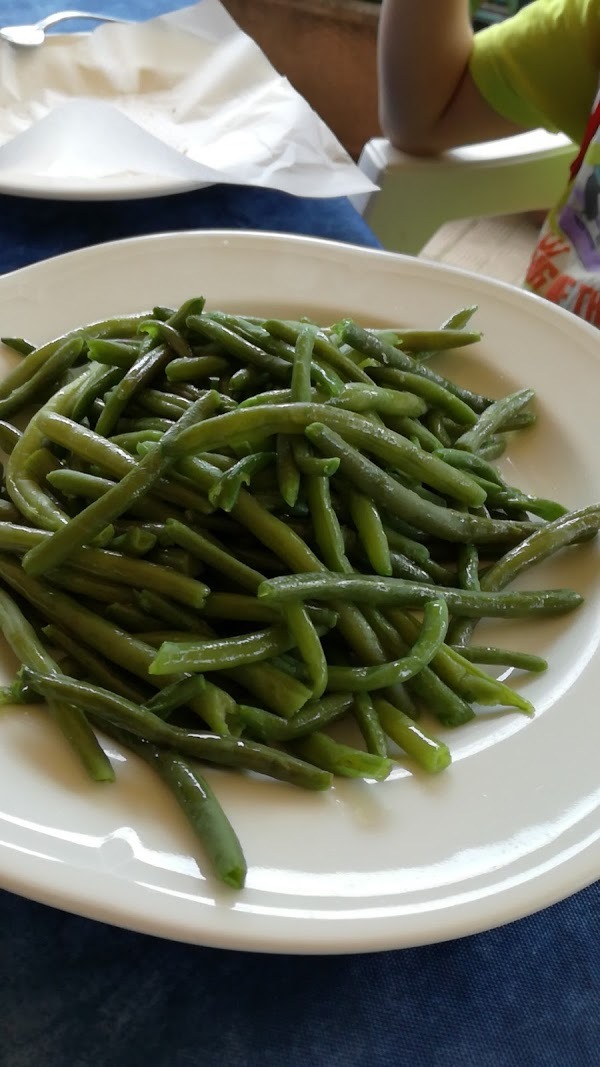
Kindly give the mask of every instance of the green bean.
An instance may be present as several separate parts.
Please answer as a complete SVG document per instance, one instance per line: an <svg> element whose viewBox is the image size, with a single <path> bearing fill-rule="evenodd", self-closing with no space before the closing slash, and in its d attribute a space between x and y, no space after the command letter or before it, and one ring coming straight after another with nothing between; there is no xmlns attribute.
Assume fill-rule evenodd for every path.
<svg viewBox="0 0 600 1067"><path fill-rule="evenodd" d="M144 613L132 602L118 600L109 604L103 613L105 618L131 634L137 636L143 631L154 625L158 626L160 621Z"/></svg>
<svg viewBox="0 0 600 1067"><path fill-rule="evenodd" d="M339 467L339 460L335 457L326 459L316 455L306 439L302 436L296 435L291 438L292 453L297 468L301 474L331 477L336 473Z"/></svg>
<svg viewBox="0 0 600 1067"><path fill-rule="evenodd" d="M508 552L489 568L483 576L481 582L481 589L487 592L496 592L504 588L526 569L541 562L563 548L596 535L600 527L600 505L595 505L573 511L542 527L525 540L515 549ZM466 644L473 630L473 625L466 620L460 630L453 628L452 634L454 642L461 645Z"/></svg>
<svg viewBox="0 0 600 1067"><path fill-rule="evenodd" d="M88 499L97 499L103 495L116 483L112 480L72 469L62 468L49 473L47 480L52 487L58 490L68 497L82 497ZM159 521L163 521L172 515L173 509L151 498L134 501L130 509L132 514Z"/></svg>
<svg viewBox="0 0 600 1067"><path fill-rule="evenodd" d="M244 885L247 872L246 863L239 840L212 789L195 764L163 749L125 734L123 744L131 748L155 769L172 793L206 852L215 874L219 880L234 889L241 889Z"/></svg>
<svg viewBox="0 0 600 1067"><path fill-rule="evenodd" d="M454 542L492 543L499 541L509 542L521 540L533 530L533 524L508 520L493 520L447 508L441 507L425 500L415 492L403 486L374 463L361 454L325 425L314 423L305 430L308 437L325 455L334 455L341 459L340 472L358 488L370 495L374 502L409 523L424 531Z"/></svg>
<svg viewBox="0 0 600 1067"><path fill-rule="evenodd" d="M18 353L19 355L26 356L35 350L36 346L22 338L8 337L0 337L0 343Z"/></svg>
<svg viewBox="0 0 600 1067"><path fill-rule="evenodd" d="M186 359L194 357L191 347L176 327L167 321L149 318L139 323L137 332L147 334L155 345L161 344L171 349L175 356Z"/></svg>
<svg viewBox="0 0 600 1067"><path fill-rule="evenodd" d="M450 645L449 647L455 652L459 653L464 659L478 664L499 665L535 672L542 672L546 670L548 665L546 660L541 657L529 653L501 648L488 646L462 645Z"/></svg>
<svg viewBox="0 0 600 1067"><path fill-rule="evenodd" d="M241 458L225 471L219 480L209 492L208 497L211 504L228 512L232 510L243 485L249 486L253 476L270 465L275 458L275 452L259 452Z"/></svg>
<svg viewBox="0 0 600 1067"><path fill-rule="evenodd" d="M454 328L446 324L439 330L424 330L405 328L396 328L394 332L396 336L395 346L407 352L418 354L424 351L433 351L438 352L466 346L481 341L481 332L468 332L461 328ZM367 331L379 337L380 331ZM344 339L344 330L341 335Z"/></svg>
<svg viewBox="0 0 600 1067"><path fill-rule="evenodd" d="M291 718L285 720L262 709L247 705L239 705L237 711L245 727L260 739L267 743L274 741L282 742L297 739L324 727L338 719L353 703L352 695L335 693L307 704Z"/></svg>
<svg viewBox="0 0 600 1067"><path fill-rule="evenodd" d="M21 432L9 422L0 419L0 450L10 455L22 436Z"/></svg>
<svg viewBox="0 0 600 1067"><path fill-rule="evenodd" d="M233 555L225 550L211 538L197 531L192 530L178 520L170 519L165 525L165 532L172 542L189 551L203 561L246 589L255 592L263 577L260 573L241 562Z"/></svg>
<svg viewBox="0 0 600 1067"><path fill-rule="evenodd" d="M387 537L377 507L366 494L350 491L349 500L351 515L359 537L368 559L373 569L377 574L391 576L392 572L392 565Z"/></svg>
<svg viewBox="0 0 600 1067"><path fill-rule="evenodd" d="M204 310L205 304L205 297L192 297L187 300L176 310L171 312L167 317L165 321L175 330L181 332L187 328L187 320L190 315L201 315ZM162 313L154 317L163 320Z"/></svg>
<svg viewBox="0 0 600 1067"><path fill-rule="evenodd" d="M306 483L307 497L311 514L316 542L325 565L331 570L349 573L353 570L346 554L344 539L331 499L329 479L323 476L309 476Z"/></svg>
<svg viewBox="0 0 600 1067"><path fill-rule="evenodd" d="M159 445L153 445L143 458L112 488L100 498L92 502L53 534L50 538L30 550L23 559L23 566L26 572L35 577L58 565L84 543L89 542L111 522L129 508L132 502L146 495L171 464L168 456ZM215 397L209 393L194 405L194 414L188 412L173 431L168 431L164 438L169 438L172 432L175 437L180 425L185 429L187 418L203 418L214 409Z"/></svg>
<svg viewBox="0 0 600 1067"><path fill-rule="evenodd" d="M220 376L228 370L228 362L221 357L214 355L203 355L199 356L192 356L172 360L166 367L166 377L169 382L193 382L207 379L212 376Z"/></svg>
<svg viewBox="0 0 600 1067"><path fill-rule="evenodd" d="M305 606L299 602L291 602L285 606L283 613L286 624L302 659L305 663L313 697L316 701L322 694L328 683L328 665L317 630Z"/></svg>
<svg viewBox="0 0 600 1067"><path fill-rule="evenodd" d="M432 667L444 682L466 700L489 706L502 705L509 707L514 707L528 715L534 714L532 705L519 694L498 680L493 678L473 664L452 648L444 645L438 651L431 662ZM407 641L414 640L417 632L417 623L411 616L397 609L391 609L386 612L388 617Z"/></svg>
<svg viewBox="0 0 600 1067"><path fill-rule="evenodd" d="M261 701L265 706L285 718L289 718L297 712L310 700L311 691L301 680L293 677L270 661L257 664L251 664L224 672L226 677L231 679Z"/></svg>
<svg viewBox="0 0 600 1067"><path fill-rule="evenodd" d="M40 392L59 382L64 372L77 361L83 350L83 342L81 338L73 338L62 343L29 378L0 400L0 416L4 418L13 415L39 396ZM25 357L21 366L26 362L29 357Z"/></svg>
<svg viewBox="0 0 600 1067"><path fill-rule="evenodd" d="M156 618L180 629L200 631L205 630L208 637L209 631L196 611L186 609L181 601L177 602L169 596L165 596L146 588L139 590L134 590L134 599L141 611L148 616ZM206 604L205 600L203 611Z"/></svg>
<svg viewBox="0 0 600 1067"><path fill-rule="evenodd" d="M107 366L128 370L140 352L140 342L122 341L98 338L91 338L87 341L86 350L88 359Z"/></svg>
<svg viewBox="0 0 600 1067"><path fill-rule="evenodd" d="M506 419L521 411L531 400L535 395L532 389L523 389L499 400L490 405L480 416L476 424L460 436L455 443L456 448L473 452L477 452L484 441L498 429Z"/></svg>
<svg viewBox="0 0 600 1067"><path fill-rule="evenodd" d="M384 578L374 575L341 575L330 573L287 575L262 582L257 594L275 603L283 603L298 598L304 601L308 599L331 600L384 605L388 604L416 608L436 599L443 599L451 612L475 617L511 617L515 618L568 612L580 606L583 601L581 595L570 589L537 590L506 593L481 592L433 586L422 586L402 579Z"/></svg>
<svg viewBox="0 0 600 1067"><path fill-rule="evenodd" d="M260 744L235 738L188 731L165 722L151 712L104 689L60 675L47 675L37 671L25 670L25 680L43 696L71 700L83 709L134 735L194 758L226 766L237 766L309 789L327 789L331 783L331 775L325 771L320 771L301 760Z"/></svg>
<svg viewBox="0 0 600 1067"><path fill-rule="evenodd" d="M600 528L600 505L593 505L588 507L572 511L537 530L516 548L499 559L482 577L481 586L483 590L490 591L502 589L526 569L542 561L568 545L585 540L596 535Z"/></svg>
<svg viewBox="0 0 600 1067"><path fill-rule="evenodd" d="M278 380L289 380L291 373L291 366L278 356L271 355L227 326L206 315L191 315L186 319L186 324L191 332L219 343L225 351L234 356L242 362L250 364L259 370L265 371L274 378Z"/></svg>
<svg viewBox="0 0 600 1067"><path fill-rule="evenodd" d="M333 344L322 331L317 331L314 341L314 352L328 363L334 371L339 373L347 380L369 383L369 376L358 367ZM264 327L269 334L295 345L300 331L304 328L304 324L287 322L273 319L264 322Z"/></svg>
<svg viewBox="0 0 600 1067"><path fill-rule="evenodd" d="M355 778L363 778L381 781L389 776L391 769L391 761L387 758L374 755L340 743L320 731L316 731L308 736L299 739L291 743L292 750L301 758L336 776Z"/></svg>
<svg viewBox="0 0 600 1067"><path fill-rule="evenodd" d="M18 522L21 516L19 512L9 500L0 499L0 521L3 522L13 523Z"/></svg>
<svg viewBox="0 0 600 1067"><path fill-rule="evenodd" d="M292 447L292 436L279 432L276 439L276 467L279 490L283 499L288 506L293 508L297 504L301 481L299 468L296 463Z"/></svg>
<svg viewBox="0 0 600 1067"><path fill-rule="evenodd" d="M341 393L330 401L331 406L358 413L376 412L382 415L403 416L415 417L423 414L426 410L427 406L424 400L410 392L360 383L348 383Z"/></svg>
<svg viewBox="0 0 600 1067"><path fill-rule="evenodd" d="M88 774L95 781L113 781L115 777L113 768L80 708L55 697L49 703L51 716ZM21 663L27 667L45 672L59 672L56 662L40 642L36 633L15 602L4 590L0 589L0 619L2 634Z"/></svg>
<svg viewBox="0 0 600 1067"><path fill-rule="evenodd" d="M104 406L96 424L96 432L104 436L109 437L131 400L159 371L163 369L169 357L168 351L164 346L152 347L152 342L148 341L140 350L135 360L120 380L106 396Z"/></svg>
<svg viewBox="0 0 600 1067"><path fill-rule="evenodd" d="M423 621L420 634L409 654L397 660L375 666L361 667L329 667L327 685L329 689L350 692L370 692L399 683L404 683L417 674L433 659L443 643L448 625L448 609L444 600L434 600L425 605Z"/></svg>
<svg viewBox="0 0 600 1067"><path fill-rule="evenodd" d="M280 611L261 602L256 597L240 593L215 592L209 594L203 606L202 612L203 618L233 620L241 622L274 622L280 618Z"/></svg>
<svg viewBox="0 0 600 1067"><path fill-rule="evenodd" d="M290 336L291 344L269 333L260 322L252 322L245 318L215 312L210 315L216 321L229 326L244 337L254 342L258 347L290 364L293 363L296 334ZM343 382L333 368L313 358L311 364L311 379L329 396L336 396L343 387Z"/></svg>
<svg viewBox="0 0 600 1067"><path fill-rule="evenodd" d="M400 553L392 552L390 555L390 562L391 576L398 578L402 578L413 581L419 581L430 585L434 584L434 580L429 573L415 564L407 557Z"/></svg>
<svg viewBox="0 0 600 1067"><path fill-rule="evenodd" d="M353 713L366 746L368 752L380 757L388 757L386 739L376 710L370 695L364 692L358 692L354 694L353 707Z"/></svg>
<svg viewBox="0 0 600 1067"><path fill-rule="evenodd" d="M43 628L43 633L55 647L68 653L69 657L85 671L86 677L97 684L114 692L136 703L144 703L146 696L142 688L126 678L122 670L115 670L108 661L84 645L75 637L59 626L49 624Z"/></svg>
<svg viewBox="0 0 600 1067"><path fill-rule="evenodd" d="M502 434L493 435L483 442L479 448L477 453L479 457L490 462L500 457L506 451L506 439Z"/></svg>
<svg viewBox="0 0 600 1067"><path fill-rule="evenodd" d="M474 717L474 711L467 702L440 679L429 667L425 667L420 673L407 682L402 694L406 697L406 690L422 704L430 708L439 720L446 725L455 726L465 723ZM364 612L366 618L378 636L388 655L395 657L407 654L410 646L416 639L418 631L417 624L402 613L388 611L384 614L377 609L365 607ZM416 718L415 709L405 701L398 706L413 718ZM409 626L409 633L401 632L403 622Z"/></svg>
<svg viewBox="0 0 600 1067"><path fill-rule="evenodd" d="M407 417L395 417L387 419L387 424L390 429L398 433L403 435L408 439L416 446L429 453L432 453L438 456L442 448L441 443L429 429L421 422L415 419Z"/></svg>
<svg viewBox="0 0 600 1067"><path fill-rule="evenodd" d="M311 366L316 332L314 327L305 324L300 329L296 338L291 383L291 399L293 403L311 402Z"/></svg>
<svg viewBox="0 0 600 1067"><path fill-rule="evenodd" d="M171 572L157 564L141 559L127 558L115 553L100 549L85 548L72 551L70 558L71 565L93 573L96 578L103 577L128 585L145 587L166 595L186 605L202 608L209 591L206 585L185 575ZM49 542L51 535L45 531L35 530L9 523L0 523L0 551L31 551Z"/></svg>
<svg viewBox="0 0 600 1067"><path fill-rule="evenodd" d="M381 341L371 333L362 329L354 323L349 321L344 323L341 332L342 340L368 357L375 359L378 363L402 370L418 374L443 387L473 408L478 414L490 405L489 400L444 378L419 362L408 354L408 344L402 344L406 351ZM443 348L452 348L462 344L467 344L479 339L481 335L470 335L463 331L438 331L436 337L430 334L427 338L423 335L417 339L423 342L419 347L429 350L436 346L430 342L438 340ZM409 335L410 331L405 331L402 336L403 342Z"/></svg>
<svg viewBox="0 0 600 1067"><path fill-rule="evenodd" d="M376 383L380 382L390 387L386 392L405 391L399 395L415 395L421 399L423 407L422 412L401 409L388 411L391 415L412 417L422 414L426 408L433 408L460 424L469 427L476 423L477 417L472 408L444 386L419 374L395 368L383 367L375 367L369 372Z"/></svg>
<svg viewBox="0 0 600 1067"><path fill-rule="evenodd" d="M29 577L6 555L0 557L3 579L7 583L51 621L78 635L90 647L101 648L105 657L128 671L135 676L160 688L174 680L167 677L153 679L149 675L148 670L156 651L149 645L137 639L125 630L113 625L93 612L39 580ZM205 707L200 704L198 711L208 726L216 732L227 733L229 729L226 720L220 716L214 719L207 718ZM196 712L197 700L189 704Z"/></svg>
<svg viewBox="0 0 600 1067"><path fill-rule="evenodd" d="M265 436L277 433L303 433L313 422L323 423L332 430L340 432L357 447L367 448L392 465L439 490L453 495L459 500L472 506L479 506L485 501L485 494L468 475L453 468L417 448L407 440L382 426L375 426L372 421L352 412L337 410L327 405L289 403L265 408L249 408L226 413L189 428L167 441L163 439L162 446L168 454L177 456L211 450L225 440L233 443L246 440L256 430Z"/></svg>
<svg viewBox="0 0 600 1067"><path fill-rule="evenodd" d="M123 372L118 368L109 368L103 371L99 366L90 368L97 373L84 376L83 381L83 387L78 392L75 403L71 405L68 413L73 422L78 423L86 419L93 423L97 406L100 399L120 381ZM44 413L44 408L40 412L40 418Z"/></svg>
<svg viewBox="0 0 600 1067"><path fill-rule="evenodd" d="M151 664L149 669L151 674L170 674L180 671L210 671L238 667L272 658L294 647L295 641L286 627L274 626L264 630L238 636L211 640L177 642L165 641Z"/></svg>
<svg viewBox="0 0 600 1067"><path fill-rule="evenodd" d="M92 367L76 380L63 387L37 413L33 415L21 436L14 446L6 464L5 475L7 491L20 512L31 522L38 527L53 530L68 522L68 517L62 509L58 507L49 495L26 472L27 457L38 448L44 445L46 435L42 418L50 412L60 419L64 412L70 412L89 385L102 377L103 369ZM23 367L28 357L19 366ZM44 349L37 349L36 354Z"/></svg>
<svg viewBox="0 0 600 1067"><path fill-rule="evenodd" d="M238 407L244 410L249 407L255 407L273 404L288 403L292 401L292 392L291 388L283 388L262 391L249 396L240 403ZM311 388L308 402L320 402L323 398L316 389Z"/></svg>
<svg viewBox="0 0 600 1067"><path fill-rule="evenodd" d="M203 675L196 674L177 680L156 693L143 704L146 709L162 717L166 717L169 713L185 704L190 700L200 696L206 685Z"/></svg>
<svg viewBox="0 0 600 1067"><path fill-rule="evenodd" d="M451 756L447 745L423 729L382 697L375 697L374 704L383 728L389 737L424 769L430 773L439 773L451 764Z"/></svg>
<svg viewBox="0 0 600 1067"><path fill-rule="evenodd" d="M133 527L113 538L110 548L114 551L118 551L127 556L135 557L135 558L144 556L154 548L157 542L156 535L140 527Z"/></svg>

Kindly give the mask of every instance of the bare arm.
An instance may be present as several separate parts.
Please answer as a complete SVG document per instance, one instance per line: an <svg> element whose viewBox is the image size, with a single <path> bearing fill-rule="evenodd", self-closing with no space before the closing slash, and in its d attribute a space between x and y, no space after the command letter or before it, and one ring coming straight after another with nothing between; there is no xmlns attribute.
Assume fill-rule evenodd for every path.
<svg viewBox="0 0 600 1067"><path fill-rule="evenodd" d="M481 96L468 70L473 37L468 0L383 0L380 20L378 45L380 120L383 132L397 148L417 154L431 154L454 146L502 137L521 132L522 128L501 117Z"/></svg>

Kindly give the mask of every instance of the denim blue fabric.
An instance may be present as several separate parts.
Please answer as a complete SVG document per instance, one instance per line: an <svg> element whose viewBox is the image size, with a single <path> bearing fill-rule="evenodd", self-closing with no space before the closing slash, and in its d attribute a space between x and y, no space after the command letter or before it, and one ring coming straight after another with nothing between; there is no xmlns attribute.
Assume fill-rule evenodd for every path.
<svg viewBox="0 0 600 1067"><path fill-rule="evenodd" d="M599 1063L600 887L593 887L536 915L488 933L438 945L388 953L333 957L266 956L191 947L111 928L12 897L0 894L0 1062L3 1067L279 1067L592 1067Z"/></svg>
<svg viewBox="0 0 600 1067"><path fill-rule="evenodd" d="M425 948L375 954L334 957L265 956L187 946L105 926L4 893L0 895L0 1067L306 1067L595 1067L600 1061L600 884L536 915L488 933ZM101 241L159 231L214 227L251 228L310 234L371 246L378 242L346 200L305 200L263 190L219 186L201 192L132 203L71 204L0 197L0 273L52 255ZM0 23L29 20L59 7L51 2L0 0ZM146 18L177 5L148 0L102 0L104 12Z"/></svg>

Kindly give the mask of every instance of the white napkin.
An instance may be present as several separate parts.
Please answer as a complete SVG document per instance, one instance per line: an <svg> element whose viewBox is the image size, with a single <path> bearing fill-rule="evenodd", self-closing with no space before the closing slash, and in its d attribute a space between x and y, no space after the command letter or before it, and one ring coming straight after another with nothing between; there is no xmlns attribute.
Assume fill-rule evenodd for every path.
<svg viewBox="0 0 600 1067"><path fill-rule="evenodd" d="M264 186L303 196L327 197L367 192L375 187L357 167L325 124L284 78L278 75L256 44L239 29L218 0L203 0L195 5L143 23L101 25L90 34L50 36L38 50L24 51L0 41L0 185L9 178L14 186L19 175L71 186L101 179L134 181L153 177L186 188L224 182Z"/></svg>

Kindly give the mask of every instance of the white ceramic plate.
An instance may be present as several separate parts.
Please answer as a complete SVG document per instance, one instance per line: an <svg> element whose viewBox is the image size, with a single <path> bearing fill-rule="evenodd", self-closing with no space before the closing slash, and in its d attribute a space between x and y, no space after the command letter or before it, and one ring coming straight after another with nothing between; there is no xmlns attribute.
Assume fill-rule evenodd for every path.
<svg viewBox="0 0 600 1067"><path fill-rule="evenodd" d="M278 952L318 953L391 949L470 934L525 915L591 883L600 868L598 733L600 565L597 546L588 544L529 575L524 585L571 585L587 595L585 606L573 615L531 627L515 622L498 627L500 641L547 655L551 666L545 675L513 681L539 709L533 721L514 713L488 714L450 735L454 765L438 778L428 778L401 764L384 784L338 782L329 793L309 795L281 784L215 771L210 775L241 839L250 865L247 886L241 894L223 890L191 860L195 844L172 800L147 768L109 744L118 769L116 786L90 786L41 712L8 710L0 716L0 883L19 894L114 924L205 945ZM172 303L202 292L213 307L277 314L313 313L326 322L348 312L367 324L436 325L461 305L476 302L485 338L476 348L448 360L456 377L497 394L528 384L538 391L539 424L511 449L512 478L524 488L578 506L600 499L598 403L600 384L597 331L536 298L470 274L388 254L309 239L250 233L205 232L149 237L88 249L25 269L0 280L0 334L23 334L38 342L96 318ZM9 678L14 665L5 651L4 671Z"/></svg>
<svg viewBox="0 0 600 1067"><path fill-rule="evenodd" d="M49 162L48 173L41 172L36 168L29 173L19 168L17 174L11 169L0 166L0 194L38 199L90 201L132 200L172 195L206 187L206 182L180 175L169 173L168 168L164 173L136 171L91 177L87 175L71 177L54 173L53 165ZM54 41L66 41L87 36L85 32L64 34L51 31L49 37ZM53 160L57 145L49 147L44 140L41 148L42 156L49 153L49 161ZM87 137L87 132L77 127L77 138ZM64 152L70 152L70 142L64 146ZM61 127L59 136L67 136ZM54 127L49 136L55 136ZM138 151L137 147L129 149L133 152Z"/></svg>

